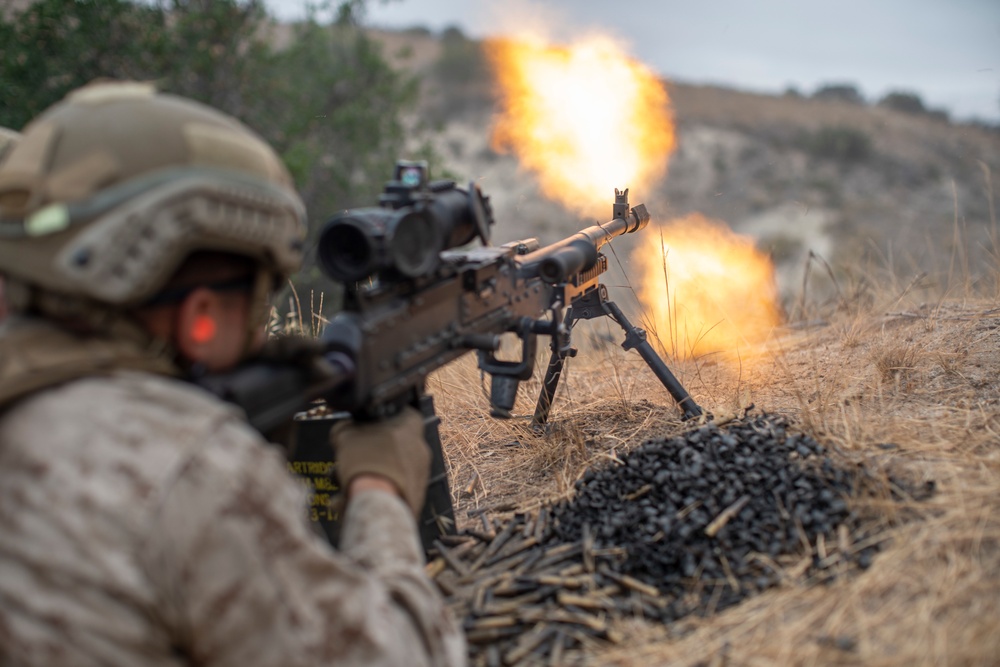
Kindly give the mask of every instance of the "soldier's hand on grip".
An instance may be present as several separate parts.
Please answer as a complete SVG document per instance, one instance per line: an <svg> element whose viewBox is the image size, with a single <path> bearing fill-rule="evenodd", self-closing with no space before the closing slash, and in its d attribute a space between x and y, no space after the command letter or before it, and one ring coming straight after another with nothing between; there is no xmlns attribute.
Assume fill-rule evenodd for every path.
<svg viewBox="0 0 1000 667"><path fill-rule="evenodd" d="M352 479L363 474L377 475L391 480L416 516L423 506L430 471L431 453L424 437L424 420L420 412L411 407L406 407L398 414L386 420L371 422L346 421L339 423L331 430L330 439L335 450L336 462L335 470L343 488L347 490Z"/></svg>

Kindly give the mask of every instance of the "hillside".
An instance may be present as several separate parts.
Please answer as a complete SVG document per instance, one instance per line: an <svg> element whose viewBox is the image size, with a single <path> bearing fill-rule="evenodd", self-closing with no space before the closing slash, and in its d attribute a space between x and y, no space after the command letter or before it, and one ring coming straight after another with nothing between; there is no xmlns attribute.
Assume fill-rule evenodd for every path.
<svg viewBox="0 0 1000 667"><path fill-rule="evenodd" d="M704 665L993 665L1000 652L1000 383L997 224L994 195L1000 185L1000 133L883 108L790 96L769 96L668 81L679 139L667 176L655 192L637 193L659 221L697 211L752 237L776 261L788 322L760 349L666 361L719 427L682 421L669 396L637 356L620 350L621 332L602 323L581 330L575 341L582 350L564 375L548 430L538 434L527 425L541 381L524 381L512 421L490 420L481 377L469 358L431 378L463 537L430 567L471 634L473 664ZM494 95L473 43L412 32L380 35L390 56L425 79L421 120L437 125L436 145L450 174L476 180L493 199L500 242L532 235L551 242L606 214L582 220L541 196L532 176L488 146ZM824 472L846 484L849 515L801 514L781 501L766 510L778 488L761 487L763 453L741 455L725 474L745 495L728 507L700 484L704 438L749 446L768 419L788 420L790 436L822 453ZM595 484L614 485L631 470L646 441L668 455L671 484L623 487L610 502L637 523L616 533L614 516L595 534L552 533L547 526L560 511L599 512ZM604 568L627 567L630 552L667 558L673 548L698 557L675 572L636 583ZM765 552L748 546L756 534L755 519L770 510L800 539ZM643 499L673 488L687 488L675 515ZM538 542L542 563L558 562L559 571L530 566ZM808 446L791 461L819 465ZM628 279L627 243L617 246ZM638 509L656 522L647 534Z"/></svg>

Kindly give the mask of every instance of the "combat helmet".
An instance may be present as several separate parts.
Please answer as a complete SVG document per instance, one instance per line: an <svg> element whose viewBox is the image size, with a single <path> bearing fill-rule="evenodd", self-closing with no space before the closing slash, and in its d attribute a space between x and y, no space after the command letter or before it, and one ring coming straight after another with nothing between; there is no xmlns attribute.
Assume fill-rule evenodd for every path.
<svg viewBox="0 0 1000 667"><path fill-rule="evenodd" d="M8 280L8 297L12 310L117 310L140 306L158 293L188 256L198 251L218 251L252 258L260 268L257 285L290 275L301 265L305 209L282 162L266 143L238 121L199 103L158 92L151 85L133 82L96 83L74 91L27 126L20 140L0 164L0 271Z"/></svg>

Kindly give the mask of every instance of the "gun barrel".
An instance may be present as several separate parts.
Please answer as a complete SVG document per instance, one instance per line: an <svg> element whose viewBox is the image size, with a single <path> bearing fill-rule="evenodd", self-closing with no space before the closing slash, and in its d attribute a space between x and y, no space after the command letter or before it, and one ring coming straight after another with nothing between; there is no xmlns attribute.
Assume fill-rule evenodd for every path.
<svg viewBox="0 0 1000 667"><path fill-rule="evenodd" d="M644 205L640 204L630 210L628 216L616 218L606 223L589 227L566 238L522 257L522 270L530 275L536 273L540 278L551 283L563 282L571 275L590 268L597 262L598 253L603 246L617 236L637 231L645 227L649 221L649 215Z"/></svg>

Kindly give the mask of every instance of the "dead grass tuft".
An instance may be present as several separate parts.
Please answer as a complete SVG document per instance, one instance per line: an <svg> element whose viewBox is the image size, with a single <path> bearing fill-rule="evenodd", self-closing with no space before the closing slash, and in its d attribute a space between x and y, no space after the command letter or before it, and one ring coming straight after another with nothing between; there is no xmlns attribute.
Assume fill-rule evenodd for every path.
<svg viewBox="0 0 1000 667"><path fill-rule="evenodd" d="M922 346L912 340L905 340L901 341L893 337L883 335L877 339L869 346L868 353L869 359L882 381L894 385L897 391L906 391L915 375L917 367L922 355Z"/></svg>

